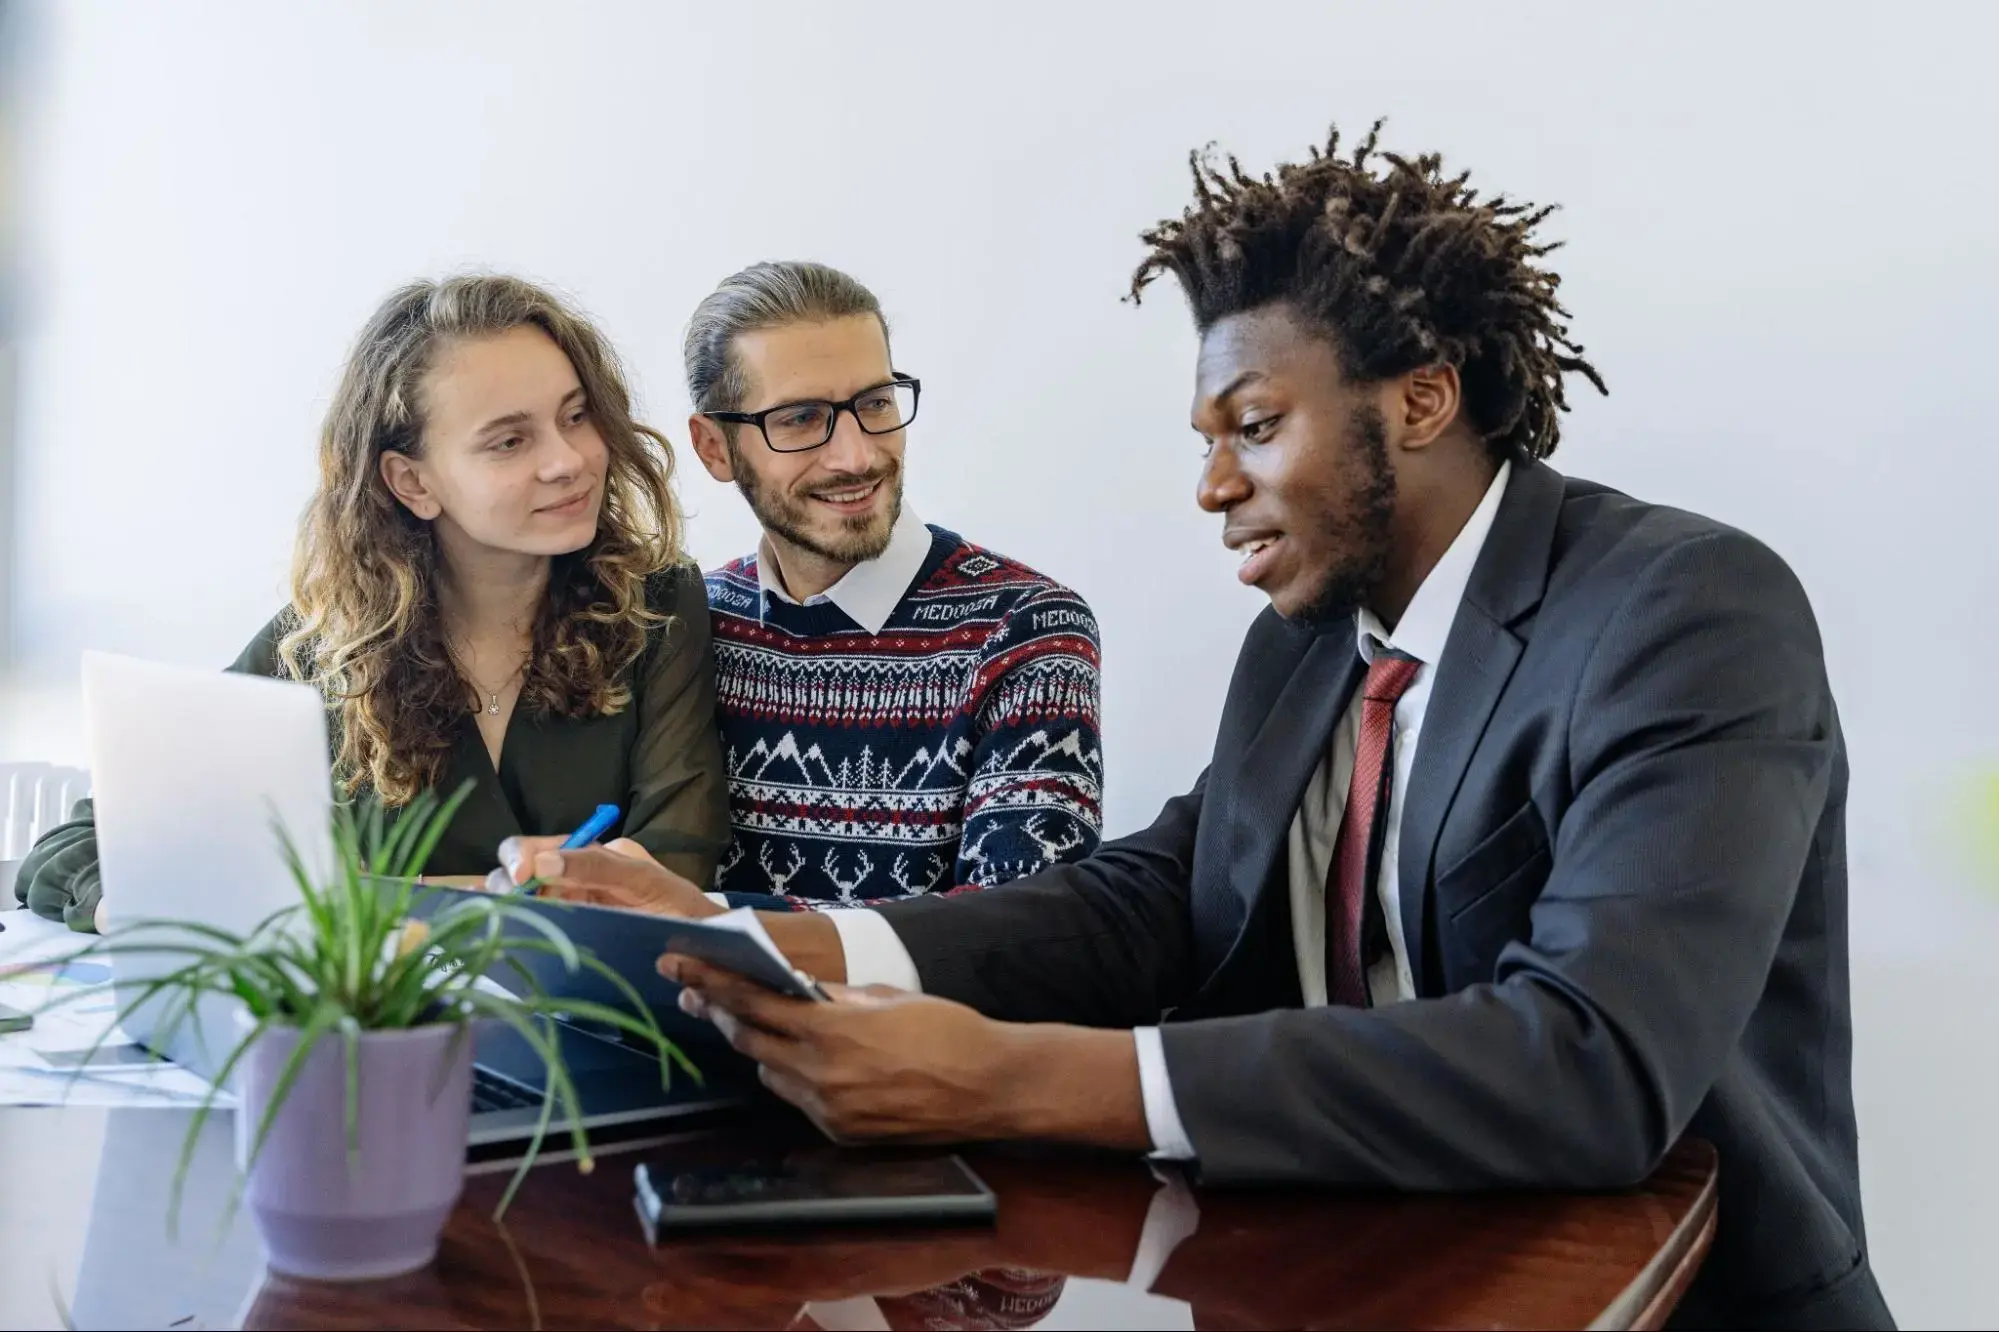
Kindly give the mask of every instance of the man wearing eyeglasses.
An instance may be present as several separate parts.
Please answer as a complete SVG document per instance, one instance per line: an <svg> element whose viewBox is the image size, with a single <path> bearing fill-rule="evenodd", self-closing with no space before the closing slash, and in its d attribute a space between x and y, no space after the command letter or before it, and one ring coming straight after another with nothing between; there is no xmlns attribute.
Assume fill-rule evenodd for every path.
<svg viewBox="0 0 1999 1332"><path fill-rule="evenodd" d="M757 552L709 574L720 724L729 770L733 840L714 885L738 905L834 906L916 896L935 888L988 887L1090 854L1100 841L1099 646L1095 617L1079 595L1031 569L924 522L903 504L903 460L922 385L893 367L887 325L876 297L853 278L819 263L761 263L727 278L693 313L684 343L694 449L712 477L738 486L764 529Z"/></svg>

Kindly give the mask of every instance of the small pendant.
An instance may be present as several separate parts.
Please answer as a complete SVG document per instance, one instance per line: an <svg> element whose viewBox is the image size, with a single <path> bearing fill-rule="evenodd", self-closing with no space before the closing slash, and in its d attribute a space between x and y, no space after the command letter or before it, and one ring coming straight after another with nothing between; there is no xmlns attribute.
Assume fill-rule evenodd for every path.
<svg viewBox="0 0 1999 1332"><path fill-rule="evenodd" d="M496 716L500 714L500 708L498 694L490 695L489 703L486 709L488 715Z"/></svg>

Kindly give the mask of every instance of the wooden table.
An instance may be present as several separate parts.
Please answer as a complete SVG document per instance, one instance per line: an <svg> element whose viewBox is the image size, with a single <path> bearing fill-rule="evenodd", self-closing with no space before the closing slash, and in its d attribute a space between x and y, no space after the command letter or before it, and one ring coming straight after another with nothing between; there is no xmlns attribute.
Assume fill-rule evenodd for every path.
<svg viewBox="0 0 1999 1332"><path fill-rule="evenodd" d="M667 1150L726 1158L748 1139L729 1129L605 1154L589 1176L562 1160L537 1167L501 1227L490 1218L507 1172L474 1174L433 1267L402 1279L341 1287L265 1275L245 1217L218 1243L213 1220L230 1171L227 1122L209 1128L177 1245L157 1222L183 1117L170 1111L110 1111L100 1156L83 1162L96 1179L81 1263L53 1273L22 1251L0 1252L0 1286L73 1290L77 1324L285 1328L758 1327L1121 1327L1559 1327L1658 1328L1696 1273L1715 1228L1715 1154L1704 1143L1683 1143L1644 1187L1626 1194L1441 1196L1192 1190L1135 1162L1027 1149L971 1150L965 1156L1001 1197L996 1226L713 1236L648 1245L633 1213L632 1164ZM40 1162L39 1197L61 1188L37 1142L87 1140L90 1110L0 1110L0 1192L19 1213L18 1182Z"/></svg>

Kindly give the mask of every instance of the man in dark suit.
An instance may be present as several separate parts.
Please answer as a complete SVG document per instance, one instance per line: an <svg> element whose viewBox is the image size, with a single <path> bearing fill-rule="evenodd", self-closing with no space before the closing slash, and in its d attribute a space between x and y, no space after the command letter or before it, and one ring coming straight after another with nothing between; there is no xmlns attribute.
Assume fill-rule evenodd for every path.
<svg viewBox="0 0 1999 1332"><path fill-rule="evenodd" d="M1198 167L1195 205L1151 231L1133 295L1163 271L1180 281L1202 336L1193 423L1210 446L1198 496L1271 604L1244 642L1208 771L1147 830L999 891L765 920L770 934L802 970L857 984L828 1005L789 1001L685 958L661 963L783 1095L843 1139L1053 1138L1188 1159L1207 1180L1421 1188L1617 1188L1643 1179L1684 1132L1712 1141L1722 1158L1719 1237L1676 1319L1683 1325L1890 1326L1865 1254L1850 1073L1845 846L1846 755L1811 606L1791 570L1755 539L1696 515L1650 505L1549 469L1569 372L1602 384L1572 341L1534 230L1545 214L1480 198L1434 158L1376 158L1372 137L1261 179ZM558 855L539 845L503 849L518 878L533 871L573 896L696 914L717 909L682 880L605 850Z"/></svg>

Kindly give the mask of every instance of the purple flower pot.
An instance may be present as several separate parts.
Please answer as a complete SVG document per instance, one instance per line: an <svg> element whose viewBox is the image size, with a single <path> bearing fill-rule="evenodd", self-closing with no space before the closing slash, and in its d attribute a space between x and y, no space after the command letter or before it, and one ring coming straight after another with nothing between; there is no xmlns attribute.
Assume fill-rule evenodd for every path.
<svg viewBox="0 0 1999 1332"><path fill-rule="evenodd" d="M296 1277L339 1281L381 1278L412 1271L433 1261L443 1227L461 1193L469 1116L473 1042L471 1030L455 1025L432 1025L412 1029L364 1032L358 1045L355 1156L347 1154L345 1041L336 1033L321 1038L286 1095L248 1177L246 1196L272 1269ZM281 1076L300 1039L296 1029L272 1028L239 1065L237 1131L239 1167L247 1158Z"/></svg>

